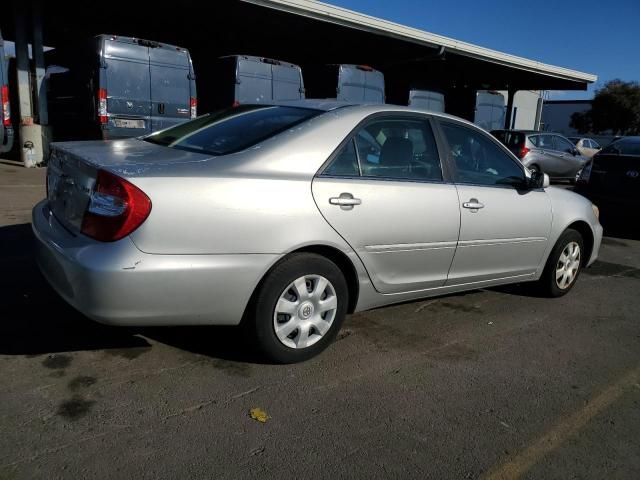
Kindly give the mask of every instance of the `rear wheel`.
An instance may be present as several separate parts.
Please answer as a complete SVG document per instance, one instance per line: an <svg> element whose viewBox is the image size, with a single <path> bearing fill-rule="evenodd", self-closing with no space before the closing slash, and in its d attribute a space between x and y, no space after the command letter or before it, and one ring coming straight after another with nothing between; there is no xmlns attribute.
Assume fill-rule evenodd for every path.
<svg viewBox="0 0 640 480"><path fill-rule="evenodd" d="M348 300L348 290L345 278L339 268L332 262L321 255L309 253L297 253L289 256L269 272L260 286L246 321L245 328L256 346L269 360L279 363L294 363L309 359L323 351L334 339L346 315Z"/></svg>
<svg viewBox="0 0 640 480"><path fill-rule="evenodd" d="M584 242L580 233L572 229L567 229L560 237L549 256L542 275L538 282L541 291L546 295L552 297L559 297L564 295L569 292L576 282L582 267L584 251Z"/></svg>
<svg viewBox="0 0 640 480"><path fill-rule="evenodd" d="M527 167L531 172L532 173L536 173L541 171L539 166L535 164L533 164Z"/></svg>

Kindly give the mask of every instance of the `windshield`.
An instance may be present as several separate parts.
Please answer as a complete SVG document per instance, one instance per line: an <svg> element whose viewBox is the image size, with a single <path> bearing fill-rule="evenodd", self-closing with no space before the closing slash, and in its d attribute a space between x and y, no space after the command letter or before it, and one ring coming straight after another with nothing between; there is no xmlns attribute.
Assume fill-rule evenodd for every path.
<svg viewBox="0 0 640 480"><path fill-rule="evenodd" d="M281 106L247 105L227 109L202 116L196 119L150 135L144 138L145 141L177 149L215 155L223 155L241 151L278 134L324 112L313 109Z"/></svg>
<svg viewBox="0 0 640 480"><path fill-rule="evenodd" d="M628 138L615 141L600 151L604 154L631 155L640 155L640 138Z"/></svg>

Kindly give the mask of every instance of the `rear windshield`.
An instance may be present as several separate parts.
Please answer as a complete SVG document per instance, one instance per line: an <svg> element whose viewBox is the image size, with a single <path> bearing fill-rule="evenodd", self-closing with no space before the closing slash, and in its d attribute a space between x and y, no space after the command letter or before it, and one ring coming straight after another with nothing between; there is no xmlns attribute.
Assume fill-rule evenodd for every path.
<svg viewBox="0 0 640 480"><path fill-rule="evenodd" d="M628 155L633 155L640 156L640 139L622 139L612 143L606 147L601 150L601 153L607 154Z"/></svg>
<svg viewBox="0 0 640 480"><path fill-rule="evenodd" d="M524 142L525 135L521 132L498 130L491 132L498 140L506 146L510 148L517 148L521 146Z"/></svg>
<svg viewBox="0 0 640 480"><path fill-rule="evenodd" d="M172 148L214 155L223 155L241 151L293 127L324 112L320 110L281 106L248 105L228 109L205 115L194 120L153 134L144 138L148 142L166 146Z"/></svg>

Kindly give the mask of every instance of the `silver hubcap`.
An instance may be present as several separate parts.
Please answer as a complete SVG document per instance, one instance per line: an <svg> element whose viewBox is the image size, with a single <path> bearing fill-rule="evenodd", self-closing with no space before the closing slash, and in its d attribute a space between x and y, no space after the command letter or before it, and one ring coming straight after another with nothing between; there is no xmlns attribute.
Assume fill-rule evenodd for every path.
<svg viewBox="0 0 640 480"><path fill-rule="evenodd" d="M565 246L560 256L556 269L556 283L559 288L563 290L568 288L574 281L578 273L580 267L581 255L579 243L571 242Z"/></svg>
<svg viewBox="0 0 640 480"><path fill-rule="evenodd" d="M330 329L335 318L338 304L334 287L327 279L319 275L305 275L292 282L281 294L276 305L274 313L274 328L277 338L287 347L298 349L309 347L319 341Z"/></svg>

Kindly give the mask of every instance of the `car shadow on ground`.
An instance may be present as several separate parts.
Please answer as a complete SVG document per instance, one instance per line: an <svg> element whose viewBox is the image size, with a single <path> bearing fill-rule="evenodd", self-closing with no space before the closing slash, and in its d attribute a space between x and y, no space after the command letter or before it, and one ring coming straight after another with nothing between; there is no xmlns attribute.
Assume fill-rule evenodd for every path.
<svg viewBox="0 0 640 480"><path fill-rule="evenodd" d="M0 227L0 341L0 355L36 355L87 350L134 349L151 346L146 338L195 354L237 362L264 363L262 359L247 345L239 328L227 327L185 327L139 328L110 327L93 322L72 308L52 290L40 273L34 259L33 246L34 239L30 223ZM632 231L623 224L605 225L605 243L623 242L627 239L640 240L637 230ZM540 297L536 289L526 284L516 284L491 288L493 291L525 297ZM596 263L587 273L600 265Z"/></svg>
<svg viewBox="0 0 640 480"><path fill-rule="evenodd" d="M94 350L118 350L122 352L151 346L146 338L197 354L228 360L247 362L258 362L259 358L246 346L239 329L227 327L192 327L130 328L101 325L89 319L68 305L48 284L38 269L34 254L34 239L30 223L0 227L0 336L0 355L26 355L33 356L63 352Z"/></svg>

